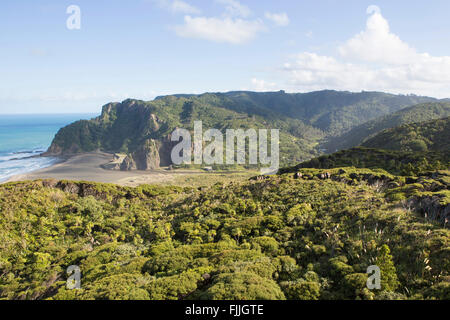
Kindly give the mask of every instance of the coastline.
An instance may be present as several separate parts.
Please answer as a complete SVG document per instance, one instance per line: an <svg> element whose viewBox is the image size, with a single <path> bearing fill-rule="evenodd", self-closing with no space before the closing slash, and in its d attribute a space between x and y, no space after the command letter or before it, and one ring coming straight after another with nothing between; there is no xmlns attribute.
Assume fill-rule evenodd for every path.
<svg viewBox="0 0 450 320"><path fill-rule="evenodd" d="M194 169L181 169L169 171L165 168L149 171L138 171L140 170L126 171L110 170L102 168L102 165L109 163L113 160L114 154L99 152L85 153L62 157L53 165L23 174L15 175L0 183L0 185L12 182L40 180L47 179L60 180L83 181L105 183L110 183L122 186L135 187L144 184L157 184L187 186L202 186L212 184L216 182L225 182L233 180L247 179L259 173L255 171L233 172L206 172L202 170Z"/></svg>
<svg viewBox="0 0 450 320"><path fill-rule="evenodd" d="M103 169L101 165L108 163L113 159L113 154L101 152L93 152L64 157L59 157L56 163L48 167L26 173L13 176L0 184L21 181L47 179L63 180L84 181L118 184L124 186L137 186L141 184L150 184L171 182L176 176L180 176L188 174L187 172L168 172L163 169L152 171L119 171ZM192 173L198 174L201 172L193 172Z"/></svg>

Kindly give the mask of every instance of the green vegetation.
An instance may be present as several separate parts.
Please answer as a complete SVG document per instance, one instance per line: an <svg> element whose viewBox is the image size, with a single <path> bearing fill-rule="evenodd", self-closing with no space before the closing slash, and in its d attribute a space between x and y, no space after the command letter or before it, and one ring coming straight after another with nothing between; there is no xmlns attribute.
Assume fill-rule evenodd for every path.
<svg viewBox="0 0 450 320"><path fill-rule="evenodd" d="M49 155L64 155L98 150L131 155L138 169L145 170L159 166L166 166L171 164L170 153L175 144L170 141L171 133L177 128L183 128L193 131L194 121L202 120L204 131L211 128L220 129L224 134L227 129L280 129L280 160L282 164L297 163L308 159L319 153L314 149L317 139L323 136L322 132L296 119L292 119L272 112L264 116L255 113L251 114L246 113L242 110L233 111L232 102L225 98L209 99L205 97L180 98L169 96L149 102L129 100L104 106L101 116L89 121L79 121L61 129L55 137L48 151Z"/></svg>
<svg viewBox="0 0 450 320"><path fill-rule="evenodd" d="M280 162L283 166L295 164L312 158L323 153L319 143L324 139L343 134L355 126L414 104L435 101L435 99L424 97L394 95L375 92L352 93L348 92L324 91L301 94L288 94L281 91L265 93L246 92L208 93L200 95L179 95L159 97L149 102L134 100L127 100L120 103L112 103L104 106L101 116L89 121L80 121L60 129L47 153L51 155L71 154L99 150L117 153L125 153L129 155L124 164L124 169L137 169L146 170L171 164L170 151L173 145L170 141L170 134L176 128L193 129L193 121L202 120L204 130L215 128L223 132L227 129L280 129Z"/></svg>
<svg viewBox="0 0 450 320"><path fill-rule="evenodd" d="M281 165L303 162L299 165L282 169L278 175L249 177L249 172L235 166L227 176L224 171L211 174L177 176L170 186L142 185L136 188L97 183L48 180L10 183L0 186L0 299L232 299L316 300L324 299L450 299L450 191L449 104L439 103L430 98L366 92L358 93L324 91L306 94L232 92L223 94L183 95L160 97L151 102L129 100L104 106L101 116L90 121L80 121L59 130L49 150L49 154L67 154L98 150L125 153L126 168L150 167L168 162L167 156L171 148L170 133L177 127L192 129L194 120L202 120L204 128L281 129ZM364 142L363 146L308 160L320 153L321 139L344 134L357 125L417 103L426 103L365 124L349 132L356 135L343 143ZM78 265L82 271L81 289L71 290L66 289L67 266ZM381 290L367 289L367 266L378 265L381 271ZM413 123L418 119L435 120L423 123ZM216 165L215 170L226 169Z"/></svg>
<svg viewBox="0 0 450 320"><path fill-rule="evenodd" d="M257 171L245 170L241 172L235 172L231 173L227 172L202 173L196 174L191 174L176 176L170 183L170 185L186 187L201 187L210 186L218 183L222 184L234 182L239 182L250 178L260 173ZM163 182L160 184L167 184L167 182Z"/></svg>
<svg viewBox="0 0 450 320"><path fill-rule="evenodd" d="M397 150L405 152L425 152L429 151L442 153L446 158L450 158L450 117L434 120L428 122L414 123L386 130L379 134L373 138L366 141L363 146L370 148L374 148L392 150Z"/></svg>
<svg viewBox="0 0 450 320"><path fill-rule="evenodd" d="M250 114L258 114L264 116L275 112L294 119L298 119L309 125L321 130L329 136L337 136L347 131L353 127L384 115L392 113L413 105L428 102L436 102L436 99L411 95L396 95L379 92L363 92L357 93L329 90L317 91L318 92L288 94L283 91L259 93L253 92L235 92L201 95L196 97L207 100L219 98L226 99L231 102L225 106L239 112L243 111Z"/></svg>
<svg viewBox="0 0 450 320"><path fill-rule="evenodd" d="M365 145L367 140L384 130L404 125L420 122L425 122L450 116L450 102L428 102L430 103L421 104L406 108L394 113L383 116L367 122L355 127L347 133L328 138L327 140L322 147L332 152L338 150L352 148L362 144Z"/></svg>
<svg viewBox="0 0 450 320"><path fill-rule="evenodd" d="M450 176L447 171L431 176L404 178L379 169L335 168L325 173L320 169L302 169L296 177L291 173L225 184L219 183L205 188L148 186L133 188L104 184L63 181L42 181L9 183L0 186L0 297L4 299L296 299L303 300L326 299L448 299L450 287L450 232L444 219L448 200ZM366 267L378 263L382 271L382 289L371 291L366 288ZM66 267L77 264L82 270L82 289L66 290Z"/></svg>
<svg viewBox="0 0 450 320"><path fill-rule="evenodd" d="M363 146L347 150L339 151L333 154L322 156L300 164L293 168L283 170L283 172L292 172L299 168L319 168L326 169L339 167L352 166L360 168L370 168L374 169L379 168L386 170L394 174L405 175L416 175L434 170L450 170L450 118L448 118L438 119L423 123L414 123L386 130L365 142Z"/></svg>
<svg viewBox="0 0 450 320"><path fill-rule="evenodd" d="M401 175L415 175L428 172L434 170L446 170L450 168L450 159L447 153L443 154L438 152L407 152L365 148L366 147L358 147L352 149L340 151L330 155L325 155L300 164L294 167L285 169L281 169L281 172L293 172L298 169L303 168L315 168L328 169L340 167L352 167L377 169L378 168L386 170L391 173Z"/></svg>

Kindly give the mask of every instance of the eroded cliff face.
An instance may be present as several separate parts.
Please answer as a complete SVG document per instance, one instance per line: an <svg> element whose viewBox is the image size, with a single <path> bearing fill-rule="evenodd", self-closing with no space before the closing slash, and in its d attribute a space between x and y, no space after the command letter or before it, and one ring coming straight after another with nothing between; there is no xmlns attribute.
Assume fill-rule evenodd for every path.
<svg viewBox="0 0 450 320"><path fill-rule="evenodd" d="M171 134L165 136L160 142L158 150L160 159L160 166L169 166L173 164L171 157L172 150L178 142L175 142L171 141Z"/></svg>
<svg viewBox="0 0 450 320"><path fill-rule="evenodd" d="M163 120L141 101L127 100L121 103L111 103L104 106L100 116L89 121L79 121L61 129L57 134L50 147L44 155L49 156L69 156L86 152L101 151L109 153L125 154L119 159L115 159L108 164L104 164L103 168L111 170L152 170L172 164L171 157L171 150L174 145L171 141L170 136L172 129L169 123Z"/></svg>

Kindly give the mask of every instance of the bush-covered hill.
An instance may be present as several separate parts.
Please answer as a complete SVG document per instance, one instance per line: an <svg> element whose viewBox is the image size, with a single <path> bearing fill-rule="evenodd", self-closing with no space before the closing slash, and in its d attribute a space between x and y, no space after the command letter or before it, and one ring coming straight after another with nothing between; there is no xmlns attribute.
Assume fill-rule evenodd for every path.
<svg viewBox="0 0 450 320"><path fill-rule="evenodd" d="M378 117L389 114L416 104L436 101L436 99L411 95L396 95L379 92L365 92L355 93L343 91L324 90L315 92L305 93L265 92L261 93L244 91L196 95L181 95L179 96L200 99L204 101L237 111L252 114L266 115L274 112L290 118L295 118L323 131L328 135L335 136L344 133L353 127Z"/></svg>
<svg viewBox="0 0 450 320"><path fill-rule="evenodd" d="M435 100L431 98L412 96L402 96L373 92L352 93L348 92L325 91L302 94L289 94L282 91L265 93L246 92L208 93L200 95L180 95L159 97L149 102L134 100L127 100L121 103L112 103L104 106L101 116L89 121L80 121L61 129L56 136L47 154L52 155L70 154L100 149L104 151L127 153L128 157L123 165L125 169L140 169L145 170L170 164L170 151L174 145L170 142L170 133L176 128L193 129L193 121L202 120L205 129L214 128L222 130L231 128L281 129L280 143L281 165L290 165L304 161L320 154L319 141L326 136L341 134L354 126L377 117L399 110L415 103Z"/></svg>
<svg viewBox="0 0 450 320"><path fill-rule="evenodd" d="M450 160L450 117L434 120L427 122L414 123L405 125L391 129L386 130L374 137L366 141L363 146L370 148L374 148L390 150L396 150L408 152L425 152L429 151L434 152L439 152L445 154ZM450 104L449 106L449 113L450 111Z"/></svg>
<svg viewBox="0 0 450 320"><path fill-rule="evenodd" d="M352 166L360 168L383 169L393 174L402 175L415 175L435 170L450 170L450 161L448 153L435 152L431 151L425 152L407 152L367 148L363 147L358 147L350 149L339 151L330 155L324 155L302 163L296 166L281 169L280 172L294 172L298 169L303 168L315 168L328 169L346 166Z"/></svg>
<svg viewBox="0 0 450 320"><path fill-rule="evenodd" d="M414 123L386 130L378 134L364 143L363 146L346 150L342 150L329 155L325 155L309 160L291 168L282 169L281 172L293 172L299 168L320 168L325 169L346 166L354 166L360 168L378 168L386 170L394 174L405 175L411 175L418 174L434 170L450 170L450 117L442 119L437 119L427 122Z"/></svg>
<svg viewBox="0 0 450 320"><path fill-rule="evenodd" d="M280 145L281 163L287 164L308 159L317 154L315 150L316 140L323 136L322 132L296 119L292 119L272 113L265 116L240 112L217 106L211 101L205 101L195 98L186 98L169 96L149 102L134 100L127 100L121 103L114 103L104 106L101 116L89 121L79 121L59 130L52 143L47 154L52 155L60 155L94 151L98 149L109 152L127 153L138 169L145 170L171 164L170 154L174 143L170 141L171 133L177 128L183 128L193 131L194 121L202 120L203 124L203 131L212 128L218 129L225 133L226 129L280 129ZM220 101L215 103L221 105Z"/></svg>
<svg viewBox="0 0 450 320"><path fill-rule="evenodd" d="M342 135L329 138L327 142L322 147L332 152L339 150L346 149L361 145L367 140L384 130L407 124L421 122L425 122L450 116L450 102L435 102L429 103L421 104L406 108L402 110L367 122L355 127L348 132Z"/></svg>
<svg viewBox="0 0 450 320"><path fill-rule="evenodd" d="M346 168L329 170L305 169L295 176L291 174L258 178L250 181L216 185L199 189L189 188L145 186L129 188L103 184L63 181L42 181L11 183L0 186L0 297L4 299L450 299L450 232L444 218L445 209L449 202L449 174L444 172L430 176L405 179L380 170ZM381 267L382 290L369 291L366 286L367 268L370 264ZM80 290L66 290L66 267L78 264L82 273Z"/></svg>

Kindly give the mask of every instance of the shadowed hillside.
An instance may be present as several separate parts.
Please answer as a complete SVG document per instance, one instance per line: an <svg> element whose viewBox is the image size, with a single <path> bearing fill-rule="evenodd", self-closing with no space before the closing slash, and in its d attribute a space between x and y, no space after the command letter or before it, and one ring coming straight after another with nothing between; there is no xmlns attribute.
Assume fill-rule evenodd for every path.
<svg viewBox="0 0 450 320"><path fill-rule="evenodd" d="M347 149L360 145L381 131L403 125L418 122L424 122L431 120L448 117L450 116L450 102L438 102L432 103L421 104L404 109L398 112L381 117L358 126L349 131L349 132L339 136L329 138L323 147L332 152L336 150Z"/></svg>
<svg viewBox="0 0 450 320"><path fill-rule="evenodd" d="M396 150L408 152L427 152L427 151L444 153L450 159L450 117L442 119L434 120L427 122L414 123L405 125L391 129L386 130L374 137L366 141L363 146L370 148L374 148L392 150Z"/></svg>

